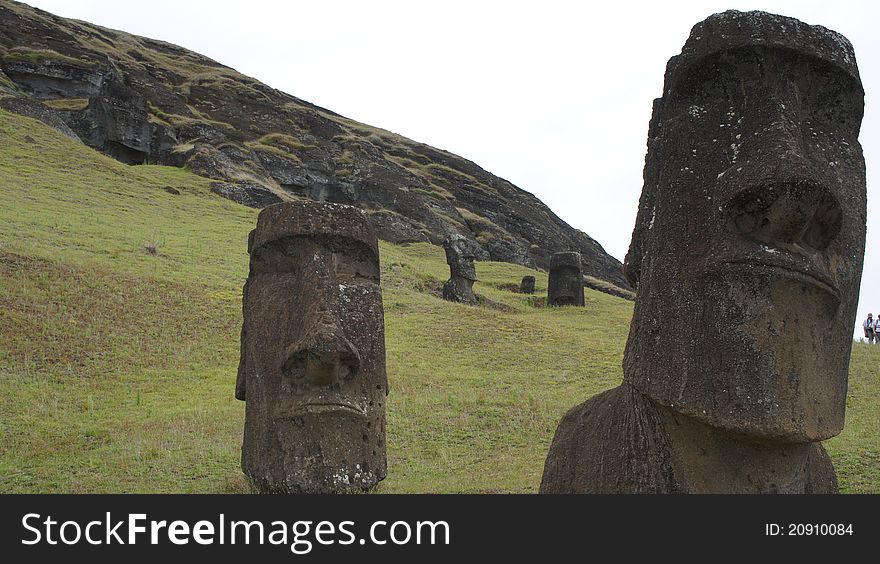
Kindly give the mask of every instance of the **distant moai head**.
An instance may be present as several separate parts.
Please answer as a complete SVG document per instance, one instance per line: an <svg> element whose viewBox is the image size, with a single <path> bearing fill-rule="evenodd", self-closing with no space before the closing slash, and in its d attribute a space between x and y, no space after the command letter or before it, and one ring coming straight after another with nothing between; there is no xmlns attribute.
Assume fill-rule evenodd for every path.
<svg viewBox="0 0 880 564"><path fill-rule="evenodd" d="M520 287L520 292L524 294L532 294L535 292L536 280L534 276L523 276Z"/></svg>
<svg viewBox="0 0 880 564"><path fill-rule="evenodd" d="M383 308L379 283L379 260L377 240L362 211L350 206L316 202L297 202L272 205L262 210L249 239L250 271L244 288L241 351L236 397L247 402L241 466L259 491L282 493L323 493L358 491L370 488L386 476L385 419L386 380Z"/></svg>
<svg viewBox="0 0 880 564"><path fill-rule="evenodd" d="M851 43L837 32L764 12L728 12L711 16L694 27L681 53L667 64L663 97L654 102L639 212L624 270L638 292L624 364L626 380L657 402L710 425L775 440L801 442L821 440L838 434L843 426L849 360L865 243L866 209L865 165L858 137L863 111L863 91Z"/></svg>
<svg viewBox="0 0 880 564"><path fill-rule="evenodd" d="M584 305L583 279L581 267L581 254L577 252L557 252L552 255L548 283L548 306L555 306L573 305L580 306Z"/></svg>
<svg viewBox="0 0 880 564"><path fill-rule="evenodd" d="M445 251L447 263L450 267L451 278L458 277L473 281L477 280L474 262L477 252L476 245L465 237L457 233L453 233L444 240L443 245Z"/></svg>
<svg viewBox="0 0 880 564"><path fill-rule="evenodd" d="M474 262L478 249L476 244L457 233L452 233L444 240L443 245L448 263L450 267L450 279L443 285L442 296L444 300L468 304L477 304L477 299L472 289L474 283L477 279Z"/></svg>

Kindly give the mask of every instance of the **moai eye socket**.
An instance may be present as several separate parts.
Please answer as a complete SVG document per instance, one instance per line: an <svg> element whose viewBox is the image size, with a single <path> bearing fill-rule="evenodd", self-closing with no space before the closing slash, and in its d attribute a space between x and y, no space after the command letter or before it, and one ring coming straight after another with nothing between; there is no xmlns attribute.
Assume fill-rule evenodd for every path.
<svg viewBox="0 0 880 564"><path fill-rule="evenodd" d="M809 128L814 132L828 133L835 130L839 133L852 135L858 137L863 113L863 96L861 88L852 77L829 65L810 60L804 63L811 68L804 71L804 76L809 77L809 81L801 84L800 90L803 94L803 114Z"/></svg>
<svg viewBox="0 0 880 564"><path fill-rule="evenodd" d="M250 260L250 269L254 274L275 273L294 273L301 271L303 264L306 264L305 257L307 249L301 244L301 238L288 237L277 241L272 241L252 250Z"/></svg>
<svg viewBox="0 0 880 564"><path fill-rule="evenodd" d="M354 251L335 251L333 254L333 268L338 281L363 282L379 283L379 269L375 258L369 251L359 249Z"/></svg>
<svg viewBox="0 0 880 564"><path fill-rule="evenodd" d="M703 105L708 102L712 103L729 98L731 89L735 90L742 80L737 74L737 68L734 64L735 60L750 56L748 51L729 54L717 54L689 68L678 80L672 93L671 102L686 109L691 117L699 117L706 109Z"/></svg>

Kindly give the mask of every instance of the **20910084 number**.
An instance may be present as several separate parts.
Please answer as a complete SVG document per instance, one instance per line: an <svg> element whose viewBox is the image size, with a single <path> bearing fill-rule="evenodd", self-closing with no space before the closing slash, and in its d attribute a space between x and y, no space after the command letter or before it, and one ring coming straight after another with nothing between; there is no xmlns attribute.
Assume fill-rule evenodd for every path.
<svg viewBox="0 0 880 564"><path fill-rule="evenodd" d="M788 524L788 536L824 536L847 535L853 535L853 529L852 524Z"/></svg>
<svg viewBox="0 0 880 564"><path fill-rule="evenodd" d="M782 525L774 523L765 523L765 535L770 536L853 536L853 524L818 523L806 524L792 524Z"/></svg>

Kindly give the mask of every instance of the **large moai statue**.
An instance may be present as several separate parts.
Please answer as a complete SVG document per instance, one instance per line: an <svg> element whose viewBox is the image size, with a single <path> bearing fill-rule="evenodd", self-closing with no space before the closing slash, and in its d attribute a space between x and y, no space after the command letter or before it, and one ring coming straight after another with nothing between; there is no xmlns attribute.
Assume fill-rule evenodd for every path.
<svg viewBox="0 0 880 564"><path fill-rule="evenodd" d="M584 289L581 265L581 254L577 252L559 252L552 254L548 282L548 293L547 306L564 306L568 305L579 306L584 306Z"/></svg>
<svg viewBox="0 0 880 564"><path fill-rule="evenodd" d="M838 491L833 465L819 441L838 435L843 428L849 360L865 243L866 211L865 164L858 139L864 95L851 44L836 31L761 12L724 12L695 25L680 55L668 61L663 96L655 102L650 126L642 196L625 271L638 293L624 359L624 383L568 411L559 425L545 464L541 492L658 492L801 493Z"/></svg>
<svg viewBox="0 0 880 564"><path fill-rule="evenodd" d="M527 275L522 278L520 286L520 293L527 294L535 294L536 280L534 276Z"/></svg>
<svg viewBox="0 0 880 564"><path fill-rule="evenodd" d="M257 491L264 493L337 493L363 491L373 487L386 476L385 418L386 380L383 308L379 283L379 259L377 239L363 212L351 206L317 202L278 203L262 210L249 239L250 269L243 293L243 325L241 335L241 353L235 396L247 402L241 465Z"/></svg>
<svg viewBox="0 0 880 564"><path fill-rule="evenodd" d="M473 284L477 280L474 262L476 255L476 245L458 233L453 233L444 240L443 245L445 251L447 262L450 267L450 278L443 286L443 299L449 301L470 304L475 304L477 300L473 292Z"/></svg>

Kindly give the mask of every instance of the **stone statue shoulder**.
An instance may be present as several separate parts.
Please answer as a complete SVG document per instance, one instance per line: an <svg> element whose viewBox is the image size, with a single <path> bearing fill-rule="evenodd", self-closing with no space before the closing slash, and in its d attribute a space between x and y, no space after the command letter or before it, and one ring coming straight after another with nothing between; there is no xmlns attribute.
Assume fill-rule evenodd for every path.
<svg viewBox="0 0 880 564"><path fill-rule="evenodd" d="M839 493L836 475L832 462L823 445L817 442L812 444L807 464L807 470L808 476L805 493L826 494L832 494Z"/></svg>
<svg viewBox="0 0 880 564"><path fill-rule="evenodd" d="M570 410L563 418L558 427L549 451L540 488L541 493L677 493L679 489L674 478L668 441L654 404L627 384L622 385L595 396Z"/></svg>
<svg viewBox="0 0 880 564"><path fill-rule="evenodd" d="M820 443L788 446L792 456L800 448L807 448L804 464L789 482L778 486L753 484L754 489L737 489L731 480L728 490L706 477L707 471L693 473L710 459L702 449L702 456L689 450L693 444L722 445L723 441L699 440L696 436L678 434L678 443L673 444L669 426L682 430L682 416L664 410L626 383L597 395L570 410L561 420L546 458L540 493L697 493L722 492L837 493L837 482L830 458ZM724 482L725 466L708 473ZM696 422L696 432L719 432ZM728 469L736 470L740 466L734 465Z"/></svg>

